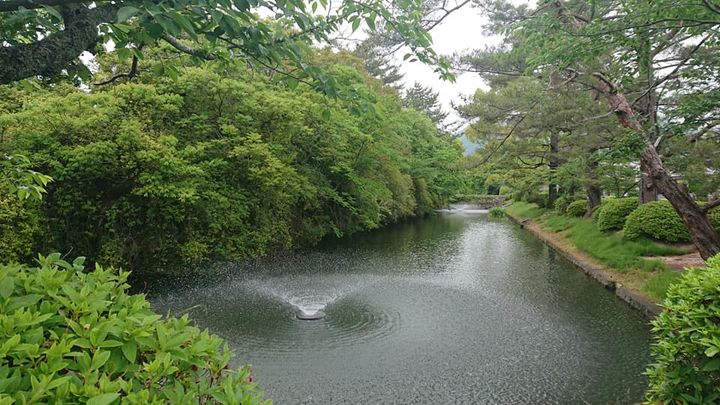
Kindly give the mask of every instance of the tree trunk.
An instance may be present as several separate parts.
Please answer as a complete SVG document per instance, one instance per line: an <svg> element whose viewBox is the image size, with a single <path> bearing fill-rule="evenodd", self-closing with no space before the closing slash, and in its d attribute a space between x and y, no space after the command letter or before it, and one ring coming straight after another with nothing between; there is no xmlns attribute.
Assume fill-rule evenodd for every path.
<svg viewBox="0 0 720 405"><path fill-rule="evenodd" d="M98 31L98 24L115 21L118 9L123 5L119 2L99 5L93 8L80 7L71 10L63 11L65 29L61 31L52 33L35 42L11 46L0 46L0 83L5 84L40 75L51 76L59 73L77 59L84 50L93 50L99 40Z"/></svg>
<svg viewBox="0 0 720 405"><path fill-rule="evenodd" d="M643 135L646 145L640 157L642 165L646 168L648 177L656 187L668 200L682 219L689 231L694 244L703 259L707 259L720 252L720 236L713 228L705 213L694 201L688 192L681 187L664 167L656 148L648 139L647 135L642 125L635 117L632 107L623 94L617 92L613 84L601 73L593 73L597 80L598 88L609 101L621 125Z"/></svg>
<svg viewBox="0 0 720 405"><path fill-rule="evenodd" d="M720 235L714 229L703 211L695 202L687 191L677 183L663 166L660 158L654 146L648 143L641 156L641 160L645 162L649 170L648 175L658 189L668 200L679 214L689 231L694 243L703 259L707 259L720 252Z"/></svg>
<svg viewBox="0 0 720 405"><path fill-rule="evenodd" d="M657 96L656 91L651 87L654 80L655 73L653 64L652 45L647 34L640 34L640 40L636 51L638 56L639 78L639 90L643 93L636 103L636 111L643 129L648 128L653 129L649 132L655 132L655 136L659 135L659 130L656 119L657 109ZM658 192L657 188L649 177L649 169L641 159L640 170L639 195L640 204L643 204L658 200Z"/></svg>
<svg viewBox="0 0 720 405"><path fill-rule="evenodd" d="M557 169L560 165L560 160L558 156L559 148L559 136L556 134L551 134L550 139L550 152L548 162L548 166L550 170L550 181L548 187L548 191L547 208L554 208L555 202L558 196L558 185L554 181L555 174Z"/></svg>
<svg viewBox="0 0 720 405"><path fill-rule="evenodd" d="M597 180L596 170L599 163L595 159L591 159L586 166L586 173L587 177L585 189L586 189L587 201L587 208L585 217L590 217L596 208L601 204L602 192Z"/></svg>
<svg viewBox="0 0 720 405"><path fill-rule="evenodd" d="M658 190L650 178L648 173L648 168L643 164L641 159L641 166L640 179L639 186L640 204L644 204L650 202L658 200Z"/></svg>

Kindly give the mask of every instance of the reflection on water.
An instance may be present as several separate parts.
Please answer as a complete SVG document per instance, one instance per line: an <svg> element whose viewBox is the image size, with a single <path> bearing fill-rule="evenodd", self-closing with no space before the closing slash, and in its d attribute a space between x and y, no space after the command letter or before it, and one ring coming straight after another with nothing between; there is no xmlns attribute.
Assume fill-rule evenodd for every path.
<svg viewBox="0 0 720 405"><path fill-rule="evenodd" d="M531 236L508 223L488 218L484 213L456 212L328 243L313 250L229 266L220 275L174 280L155 280L149 287L151 301L158 312L187 313L200 324L225 338L237 354L237 363L252 363L256 379L277 404L320 403L596 403L633 403L641 399L645 383L642 372L648 360L649 333L642 318L611 294L587 278ZM327 315L324 320L300 321L295 316L298 310L310 313L322 309Z"/></svg>

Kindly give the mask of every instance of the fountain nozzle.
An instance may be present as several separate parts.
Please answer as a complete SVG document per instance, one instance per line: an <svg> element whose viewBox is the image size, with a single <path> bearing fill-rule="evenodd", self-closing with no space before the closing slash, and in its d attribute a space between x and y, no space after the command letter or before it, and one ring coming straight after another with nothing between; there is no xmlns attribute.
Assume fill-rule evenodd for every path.
<svg viewBox="0 0 720 405"><path fill-rule="evenodd" d="M326 314L322 311L318 311L313 313L308 313L300 311L296 315L297 319L302 320L319 320L324 318Z"/></svg>

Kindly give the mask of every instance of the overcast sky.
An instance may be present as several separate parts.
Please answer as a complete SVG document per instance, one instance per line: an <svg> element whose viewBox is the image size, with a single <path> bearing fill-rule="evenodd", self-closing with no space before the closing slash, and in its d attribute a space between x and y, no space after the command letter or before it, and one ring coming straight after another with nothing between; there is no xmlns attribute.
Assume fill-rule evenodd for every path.
<svg viewBox="0 0 720 405"><path fill-rule="evenodd" d="M446 55L485 47L486 44L498 43L498 39L484 35L482 28L484 19L477 9L466 6L464 8L450 15L438 26L431 31L433 42L433 49L440 54ZM469 73L458 75L454 83L441 80L432 68L419 62L412 63L402 62L403 53L398 52L395 57L401 66L401 70L405 75L403 81L406 87L411 87L415 81L425 86L431 87L439 93L439 98L446 110L451 111L451 102L459 103L462 95L472 95L478 87L487 88L477 74Z"/></svg>

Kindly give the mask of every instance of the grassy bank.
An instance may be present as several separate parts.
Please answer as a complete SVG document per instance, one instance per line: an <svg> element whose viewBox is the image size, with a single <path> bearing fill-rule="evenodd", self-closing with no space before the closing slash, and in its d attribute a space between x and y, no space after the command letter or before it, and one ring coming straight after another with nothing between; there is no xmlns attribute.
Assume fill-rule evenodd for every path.
<svg viewBox="0 0 720 405"><path fill-rule="evenodd" d="M515 202L506 209L507 213L522 220L531 219L543 229L561 236L564 242L592 258L611 272L625 285L638 291L657 301L664 299L668 286L679 278L680 273L671 269L663 261L651 259L654 256L668 256L689 253L688 247L663 244L648 239L628 240L623 238L622 232L604 233L598 229L595 222L589 218L574 218L560 215L551 210L543 209L534 204L523 202Z"/></svg>

